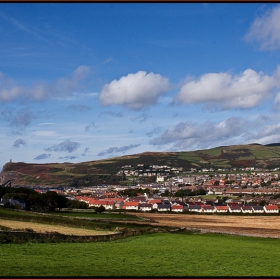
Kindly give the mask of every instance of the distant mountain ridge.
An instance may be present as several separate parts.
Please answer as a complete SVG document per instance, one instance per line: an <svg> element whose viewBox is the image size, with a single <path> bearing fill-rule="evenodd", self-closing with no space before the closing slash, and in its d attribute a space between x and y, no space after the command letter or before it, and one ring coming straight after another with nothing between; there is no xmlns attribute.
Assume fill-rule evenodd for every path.
<svg viewBox="0 0 280 280"><path fill-rule="evenodd" d="M0 185L18 185L47 186L89 186L103 184L119 184L124 179L119 171L125 166L130 165L139 169L138 164L143 165L147 168L151 165L157 165L168 166L172 168L181 168L184 170L207 168L217 169L224 168L230 169L231 168L250 167L272 169L280 167L280 143L274 143L263 145L256 143L241 145L224 146L208 149L184 152L148 152L105 159L78 163L55 163L43 164L16 162L9 162L4 165L0 177ZM151 181L151 178L144 178L143 176L142 181Z"/></svg>

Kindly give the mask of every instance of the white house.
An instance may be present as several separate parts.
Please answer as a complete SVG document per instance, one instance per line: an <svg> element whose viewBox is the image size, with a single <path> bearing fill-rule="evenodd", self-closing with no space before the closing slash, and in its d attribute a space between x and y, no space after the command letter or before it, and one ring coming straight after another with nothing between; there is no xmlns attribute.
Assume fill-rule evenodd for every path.
<svg viewBox="0 0 280 280"><path fill-rule="evenodd" d="M159 212L163 212L170 211L171 209L171 205L169 204L161 203L157 203L157 211Z"/></svg>
<svg viewBox="0 0 280 280"><path fill-rule="evenodd" d="M139 208L139 202L129 201L125 202L124 201L123 209L130 210L138 210Z"/></svg>
<svg viewBox="0 0 280 280"><path fill-rule="evenodd" d="M252 206L253 212L254 213L264 213L264 207L262 206L254 206L256 205Z"/></svg>
<svg viewBox="0 0 280 280"><path fill-rule="evenodd" d="M139 203L139 208L138 206L139 210L147 212L145 211L151 211L153 209L153 205L149 203Z"/></svg>
<svg viewBox="0 0 280 280"><path fill-rule="evenodd" d="M216 211L216 213L227 213L228 211L228 207L224 205L217 205L216 207L215 205Z"/></svg>
<svg viewBox="0 0 280 280"><path fill-rule="evenodd" d="M216 210L214 206L213 205L209 205L205 204L207 205L202 205L201 207L204 213L214 213Z"/></svg>
<svg viewBox="0 0 280 280"><path fill-rule="evenodd" d="M253 211L252 206L242 206L241 209L242 213L253 213Z"/></svg>
<svg viewBox="0 0 280 280"><path fill-rule="evenodd" d="M174 212L183 212L184 210L184 206L182 205L178 205L176 204L171 206L171 211Z"/></svg>
<svg viewBox="0 0 280 280"><path fill-rule="evenodd" d="M188 211L194 212L198 212L201 213L202 211L201 205L189 205L188 207Z"/></svg>
<svg viewBox="0 0 280 280"><path fill-rule="evenodd" d="M164 176L157 176L156 182L164 182Z"/></svg>
<svg viewBox="0 0 280 280"><path fill-rule="evenodd" d="M240 205L236 206L238 205L234 206L230 205L229 207L228 205L228 211L231 213L241 213L241 206Z"/></svg>
<svg viewBox="0 0 280 280"><path fill-rule="evenodd" d="M279 209L277 205L265 205L264 208L265 213L279 213Z"/></svg>

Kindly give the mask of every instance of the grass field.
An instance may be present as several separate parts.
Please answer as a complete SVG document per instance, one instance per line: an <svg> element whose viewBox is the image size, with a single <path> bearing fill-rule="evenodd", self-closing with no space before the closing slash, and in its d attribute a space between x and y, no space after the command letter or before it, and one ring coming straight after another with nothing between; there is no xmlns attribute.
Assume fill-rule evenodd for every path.
<svg viewBox="0 0 280 280"><path fill-rule="evenodd" d="M39 224L43 224L52 225L75 228L80 228L92 230L98 230L113 231L119 225L116 221L117 219L124 220L140 220L133 215L126 214L108 213L99 214L95 213L81 212L54 212L56 213L49 212L45 213L41 213L22 211L15 211L7 209L0 207L0 226L1 224L1 220L8 220L30 222L35 222ZM110 220L110 223L105 222L102 220ZM130 223L131 227L135 227L132 223L131 225ZM90 219L82 219L84 218L92 218ZM7 226L6 224L3 226Z"/></svg>
<svg viewBox="0 0 280 280"><path fill-rule="evenodd" d="M108 212L100 214L97 213L93 211L92 212L86 211L60 211L58 212L54 212L50 214L55 215L71 217L80 217L98 219L134 219L138 220L139 218L133 215L126 214L120 213L114 213Z"/></svg>
<svg viewBox="0 0 280 280"><path fill-rule="evenodd" d="M276 277L280 275L279 259L280 255L280 240L278 239L244 237L215 234L171 234L164 233L131 237L109 242L83 243L66 243L44 244L37 243L17 244L0 244L0 258L1 262L0 271L1 277L76 277L165 277L266 277Z"/></svg>

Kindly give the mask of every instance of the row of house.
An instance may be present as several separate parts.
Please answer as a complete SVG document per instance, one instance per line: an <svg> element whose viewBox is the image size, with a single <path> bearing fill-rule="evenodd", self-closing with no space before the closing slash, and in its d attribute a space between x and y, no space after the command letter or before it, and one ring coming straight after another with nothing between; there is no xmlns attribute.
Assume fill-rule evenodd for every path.
<svg viewBox="0 0 280 280"><path fill-rule="evenodd" d="M111 198L99 199L81 196L77 196L76 199L83 202L87 203L89 207L96 207L103 206L107 210L112 210L119 209L128 210L143 211L147 212L151 211L166 212L183 212L212 213L279 213L279 209L277 205L267 205L263 206L253 205L243 205L236 203L228 203L227 205L211 204L207 204L196 202L192 202L172 201L157 199L152 199L148 200L144 197L130 198L126 199L122 198Z"/></svg>

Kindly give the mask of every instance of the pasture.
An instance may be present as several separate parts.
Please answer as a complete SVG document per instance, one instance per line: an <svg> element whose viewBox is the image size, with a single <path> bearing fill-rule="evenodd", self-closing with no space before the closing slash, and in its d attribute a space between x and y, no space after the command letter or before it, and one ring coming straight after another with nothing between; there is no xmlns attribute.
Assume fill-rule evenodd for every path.
<svg viewBox="0 0 280 280"><path fill-rule="evenodd" d="M172 277L276 277L280 275L280 268L278 264L280 253L280 238L253 237L216 233L201 233L197 231L183 231L179 233L144 231L139 230L139 235L108 241L80 242L44 241L32 240L16 243L0 243L0 277ZM254 217L250 216L238 216L157 214L137 213L139 223L135 224L135 216L123 214L107 214L97 215L109 218L111 216L112 222L81 219L82 214L88 215L92 213L79 213L78 217L74 218L75 213L69 213L70 217L62 217L54 214L44 215L36 213L14 211L1 208L0 213L0 229L31 229L37 232L52 231L59 231L69 235L105 234L104 229L108 233L118 226L147 229L148 224L141 224L142 218L156 220L158 223L150 223L149 228L172 226L176 228L184 226L191 228L204 228L231 231L238 230L240 235L249 231L251 235L256 231L270 237L269 232L278 232L277 228L279 216ZM118 217L122 217L123 223L116 223ZM129 217L133 218L129 223Z"/></svg>
<svg viewBox="0 0 280 280"><path fill-rule="evenodd" d="M131 237L108 242L76 243L50 243L0 244L0 251L1 261L0 272L1 277L208 277L275 277L280 275L279 259L280 253L280 239L246 237L216 234L158 233Z"/></svg>

